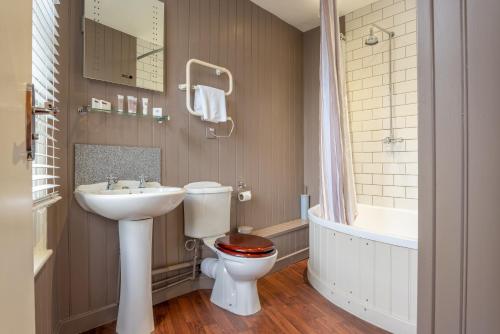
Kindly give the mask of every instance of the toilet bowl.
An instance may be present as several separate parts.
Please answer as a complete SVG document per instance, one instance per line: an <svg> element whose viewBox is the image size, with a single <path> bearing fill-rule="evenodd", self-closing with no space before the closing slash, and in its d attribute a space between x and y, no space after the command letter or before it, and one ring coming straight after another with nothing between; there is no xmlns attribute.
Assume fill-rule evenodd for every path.
<svg viewBox="0 0 500 334"><path fill-rule="evenodd" d="M249 252L237 252L230 250L226 250L216 245L214 238L204 238L204 243L217 254L218 258L207 258L203 260L201 267L202 273L216 280L215 281L211 297L211 302L226 310L239 315L246 316L257 313L261 308L257 287L257 280L262 277L270 271L274 265L277 257L277 250L272 247L272 250L263 253ZM228 238L239 234L231 234L223 238ZM272 244L268 239L262 238Z"/></svg>
<svg viewBox="0 0 500 334"><path fill-rule="evenodd" d="M211 298L211 302L222 308L239 315L247 316L258 312L261 308L257 288L257 281L271 270L276 261L277 253L273 243L268 239L252 235L235 233L225 235L230 229L230 213L232 188L215 182L195 182L185 186L186 192L184 203L184 210L185 236L202 239L205 245L217 254L217 258L207 258L202 261L201 267L202 273L215 280Z"/></svg>

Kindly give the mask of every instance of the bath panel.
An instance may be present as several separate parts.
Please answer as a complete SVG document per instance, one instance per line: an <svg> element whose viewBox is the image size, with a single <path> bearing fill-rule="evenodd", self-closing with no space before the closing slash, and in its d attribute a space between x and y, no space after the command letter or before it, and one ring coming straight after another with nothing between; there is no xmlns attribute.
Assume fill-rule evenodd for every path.
<svg viewBox="0 0 500 334"><path fill-rule="evenodd" d="M417 224L416 213L406 210L372 207L360 205L358 217L353 227L323 220L319 215L319 206L309 209L310 225L310 257L308 265L308 279L312 286L331 302L360 318L393 333L416 333L417 281L417 236L411 234L414 229L412 224ZM398 225L398 220L401 225L407 224L406 228L393 227L394 232L390 231L391 225ZM386 224L379 224L379 220L384 220Z"/></svg>

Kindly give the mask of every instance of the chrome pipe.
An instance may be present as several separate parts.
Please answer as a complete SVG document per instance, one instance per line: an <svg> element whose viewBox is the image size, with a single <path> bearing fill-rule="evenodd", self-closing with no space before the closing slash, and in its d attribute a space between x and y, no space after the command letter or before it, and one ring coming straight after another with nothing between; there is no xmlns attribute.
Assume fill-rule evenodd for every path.
<svg viewBox="0 0 500 334"><path fill-rule="evenodd" d="M164 284L170 281L178 279L184 277L188 275L192 275L191 271L189 271L173 276L169 277L156 281L152 283L153 287L153 291L154 289L154 287L157 286Z"/></svg>
<svg viewBox="0 0 500 334"><path fill-rule="evenodd" d="M137 57L137 60L139 60L149 56L160 52L164 50L163 46L162 48L161 48L154 50L148 52L144 54Z"/></svg>
<svg viewBox="0 0 500 334"><path fill-rule="evenodd" d="M390 108L390 137L394 139L393 118L393 95L392 70L393 66L392 65L392 41L393 35L389 34L389 88Z"/></svg>
<svg viewBox="0 0 500 334"><path fill-rule="evenodd" d="M194 280L196 277L197 270L196 270L198 258L198 239L194 239L194 247L193 252L194 250L192 265L192 279Z"/></svg>
<svg viewBox="0 0 500 334"><path fill-rule="evenodd" d="M158 269L152 271L152 276L163 274L181 269L192 268L192 270L184 273L178 274L174 276L165 278L155 282L153 282L153 286L157 286L169 281L183 277L188 275L191 276L176 282L170 283L163 287L155 290L154 287L152 292L160 291L176 285L189 280L194 281L197 277L199 271L197 267L199 263L198 259L199 243L197 239L193 239L194 245L193 250L194 252L192 261L185 262L170 266Z"/></svg>
<svg viewBox="0 0 500 334"><path fill-rule="evenodd" d="M394 37L395 35L396 34L392 31L386 30L388 29L383 28L377 24L375 23L370 24L375 27L381 31L389 35L389 37Z"/></svg>
<svg viewBox="0 0 500 334"><path fill-rule="evenodd" d="M193 261L186 261L188 262L184 262L177 264L156 269L152 271L152 276L155 276L161 274L167 273L169 272L178 270L188 268L193 266Z"/></svg>
<svg viewBox="0 0 500 334"><path fill-rule="evenodd" d="M172 283L169 284L164 287L156 289L157 290L153 289L153 293L154 293L165 290L180 284L185 282L192 281L193 281L192 277L189 277L182 280Z"/></svg>
<svg viewBox="0 0 500 334"><path fill-rule="evenodd" d="M388 137L384 138L383 142L387 144L391 144L404 141L404 138L396 138L394 134L394 127L393 123L394 119L393 94L393 71L392 56L392 52L393 38L395 37L395 33L384 28L373 22L371 25L381 31L385 33L389 36L389 74L388 72L389 80L389 101L390 107L389 105L390 111L390 133Z"/></svg>

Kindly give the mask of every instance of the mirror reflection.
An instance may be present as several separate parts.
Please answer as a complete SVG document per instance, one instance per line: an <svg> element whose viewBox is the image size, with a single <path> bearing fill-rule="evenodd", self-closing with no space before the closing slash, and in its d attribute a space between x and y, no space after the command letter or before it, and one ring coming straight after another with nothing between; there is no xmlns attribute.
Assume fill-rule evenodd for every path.
<svg viewBox="0 0 500 334"><path fill-rule="evenodd" d="M164 71L164 5L162 1L154 0L85 0L85 12L83 25L84 35L84 77L99 80L157 91L164 91L163 75Z"/></svg>

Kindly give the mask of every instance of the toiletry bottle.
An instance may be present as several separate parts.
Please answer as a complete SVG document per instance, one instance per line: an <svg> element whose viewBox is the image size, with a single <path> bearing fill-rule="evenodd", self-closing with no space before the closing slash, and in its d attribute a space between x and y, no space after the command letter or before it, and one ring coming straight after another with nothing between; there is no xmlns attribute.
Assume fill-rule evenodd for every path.
<svg viewBox="0 0 500 334"><path fill-rule="evenodd" d="M123 112L124 110L124 96L119 94L117 96L117 111L119 112Z"/></svg>
<svg viewBox="0 0 500 334"><path fill-rule="evenodd" d="M142 100L142 113L143 115L147 115L148 113L148 98L143 97Z"/></svg>
<svg viewBox="0 0 500 334"><path fill-rule="evenodd" d="M137 97L133 96L127 96L127 105L128 113L135 114L137 113Z"/></svg>

